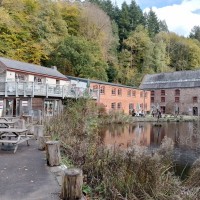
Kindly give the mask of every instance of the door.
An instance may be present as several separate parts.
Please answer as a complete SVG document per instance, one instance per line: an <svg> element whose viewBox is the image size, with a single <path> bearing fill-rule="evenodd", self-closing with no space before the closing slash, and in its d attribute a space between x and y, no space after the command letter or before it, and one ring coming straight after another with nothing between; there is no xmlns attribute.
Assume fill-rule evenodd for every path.
<svg viewBox="0 0 200 200"><path fill-rule="evenodd" d="M9 117L13 116L13 108L14 100L12 99L6 99L6 116L10 116Z"/></svg>
<svg viewBox="0 0 200 200"><path fill-rule="evenodd" d="M198 108L197 107L193 107L193 116L198 116Z"/></svg>

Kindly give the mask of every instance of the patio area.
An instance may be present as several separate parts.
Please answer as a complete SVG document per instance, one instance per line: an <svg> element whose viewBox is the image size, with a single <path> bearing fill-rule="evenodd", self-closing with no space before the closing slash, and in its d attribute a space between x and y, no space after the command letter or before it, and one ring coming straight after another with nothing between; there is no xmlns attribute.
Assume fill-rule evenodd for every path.
<svg viewBox="0 0 200 200"><path fill-rule="evenodd" d="M26 143L21 143L19 146L16 154L13 154L13 151L4 151L0 148L0 200L13 200L11 199L20 200L59 200L60 190L59 186L56 180L54 175L50 172L49 167L46 166L46 157L45 152L38 150L37 145L35 140L30 140L30 146L27 146Z"/></svg>

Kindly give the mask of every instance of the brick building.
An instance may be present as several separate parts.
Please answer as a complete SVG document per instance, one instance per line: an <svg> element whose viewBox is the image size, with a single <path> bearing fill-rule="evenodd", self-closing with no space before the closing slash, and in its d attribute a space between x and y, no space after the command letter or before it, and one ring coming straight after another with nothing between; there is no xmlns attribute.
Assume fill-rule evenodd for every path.
<svg viewBox="0 0 200 200"><path fill-rule="evenodd" d="M163 113L181 114L199 116L200 88L200 70L192 70L190 71L182 71L165 73L155 74L146 75L143 80L140 86L141 89L149 90L151 93L151 109L160 107Z"/></svg>
<svg viewBox="0 0 200 200"><path fill-rule="evenodd" d="M85 87L87 87L88 83L91 91L98 91L98 94L97 101L105 106L107 112L112 111L110 110L123 111L127 114L130 114L133 109L137 112L137 113L142 112L150 111L150 92L146 91L133 87L117 84L107 82L92 80L90 80L82 78L67 76L67 78L71 81L71 85Z"/></svg>

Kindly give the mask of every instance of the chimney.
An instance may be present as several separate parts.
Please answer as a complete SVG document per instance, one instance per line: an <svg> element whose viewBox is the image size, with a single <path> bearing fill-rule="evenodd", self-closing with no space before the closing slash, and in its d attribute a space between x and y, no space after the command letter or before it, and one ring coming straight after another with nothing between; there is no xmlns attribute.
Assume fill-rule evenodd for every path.
<svg viewBox="0 0 200 200"><path fill-rule="evenodd" d="M55 66L51 66L51 69L57 70L57 67Z"/></svg>

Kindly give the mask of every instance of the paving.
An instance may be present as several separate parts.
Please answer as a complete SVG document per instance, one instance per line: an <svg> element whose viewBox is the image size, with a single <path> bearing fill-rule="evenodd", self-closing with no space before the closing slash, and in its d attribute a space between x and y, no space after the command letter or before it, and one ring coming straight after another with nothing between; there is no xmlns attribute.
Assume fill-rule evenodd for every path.
<svg viewBox="0 0 200 200"><path fill-rule="evenodd" d="M55 176L51 171L53 170L46 165L46 156L44 151L39 151L37 148L37 144L35 140L30 140L30 146L28 146L24 143L19 144L17 151L14 155L12 151L6 151L1 149L2 146L0 144L0 200L57 200L61 198L59 198L60 192L60 186L59 186Z"/></svg>

